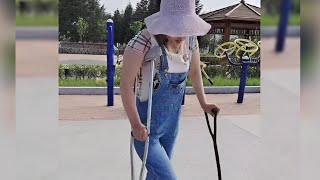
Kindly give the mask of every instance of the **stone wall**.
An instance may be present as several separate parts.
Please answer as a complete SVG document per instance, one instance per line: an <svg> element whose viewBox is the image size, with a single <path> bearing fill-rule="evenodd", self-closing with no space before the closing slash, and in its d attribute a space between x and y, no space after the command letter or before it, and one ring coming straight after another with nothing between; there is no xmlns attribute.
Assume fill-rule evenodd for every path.
<svg viewBox="0 0 320 180"><path fill-rule="evenodd" d="M106 49L107 44L105 43L78 43L64 42L60 42L59 45L59 53L62 54L82 54L101 55L106 55L106 53L107 47Z"/></svg>

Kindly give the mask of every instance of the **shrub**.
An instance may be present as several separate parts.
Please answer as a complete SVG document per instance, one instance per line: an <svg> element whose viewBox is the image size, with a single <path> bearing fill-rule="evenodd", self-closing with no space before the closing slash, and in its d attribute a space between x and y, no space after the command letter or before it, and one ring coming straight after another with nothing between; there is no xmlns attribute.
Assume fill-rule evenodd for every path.
<svg viewBox="0 0 320 180"><path fill-rule="evenodd" d="M106 65L74 65L62 64L60 65L59 66L59 79L63 79L70 78L78 80L85 79L93 79L93 80L101 78L106 78L107 76L107 69ZM240 66L234 67L235 66L225 65L209 65L204 69L208 76L212 78L217 77L227 77L231 79L233 79L240 78L241 74L241 68ZM260 78L260 67L251 67L250 65L248 72L248 78ZM121 66L116 66L115 77L115 82L120 83L121 71ZM65 68L69 73L68 77L67 78L65 72L66 74Z"/></svg>

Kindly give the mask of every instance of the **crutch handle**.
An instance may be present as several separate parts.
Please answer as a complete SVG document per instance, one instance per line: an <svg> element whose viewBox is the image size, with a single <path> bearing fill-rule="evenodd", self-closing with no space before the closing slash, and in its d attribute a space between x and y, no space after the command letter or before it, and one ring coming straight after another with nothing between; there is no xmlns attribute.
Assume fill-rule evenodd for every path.
<svg viewBox="0 0 320 180"><path fill-rule="evenodd" d="M213 116L218 116L218 114L220 110L216 108L214 108L210 111L215 115Z"/></svg>
<svg viewBox="0 0 320 180"><path fill-rule="evenodd" d="M148 131L147 127L145 127L147 131L147 137L150 137L150 133ZM133 131L130 132L132 133L130 133L132 138L134 138Z"/></svg>

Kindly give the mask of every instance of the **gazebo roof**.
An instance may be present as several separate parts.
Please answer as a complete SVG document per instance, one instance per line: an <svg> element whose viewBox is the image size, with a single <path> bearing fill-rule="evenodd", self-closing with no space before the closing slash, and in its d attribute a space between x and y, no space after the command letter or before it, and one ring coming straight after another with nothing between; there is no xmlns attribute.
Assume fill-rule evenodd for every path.
<svg viewBox="0 0 320 180"><path fill-rule="evenodd" d="M221 20L232 20L251 21L255 21L260 22L261 16L260 11L261 13L261 8L248 4L243 0L242 0L237 4L233 5L217 10L207 13L201 15L199 16L207 22Z"/></svg>

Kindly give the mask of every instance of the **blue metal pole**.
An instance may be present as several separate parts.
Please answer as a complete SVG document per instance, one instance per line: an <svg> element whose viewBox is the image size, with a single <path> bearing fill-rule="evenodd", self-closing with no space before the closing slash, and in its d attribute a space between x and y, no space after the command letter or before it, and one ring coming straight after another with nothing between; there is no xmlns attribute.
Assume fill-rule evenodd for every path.
<svg viewBox="0 0 320 180"><path fill-rule="evenodd" d="M244 93L246 84L246 80L248 72L248 68L249 64L245 62L243 62L242 67L241 77L240 82L239 88L238 95L237 103L242 103L243 101Z"/></svg>
<svg viewBox="0 0 320 180"><path fill-rule="evenodd" d="M276 46L276 52L281 52L284 50L285 40L286 35L287 31L289 17L291 6L291 0L282 0L281 8L280 21L278 27L277 41Z"/></svg>
<svg viewBox="0 0 320 180"><path fill-rule="evenodd" d="M115 73L114 60L114 28L113 21L112 19L108 19L107 22L107 64L107 106L113 106L114 104L114 77Z"/></svg>

